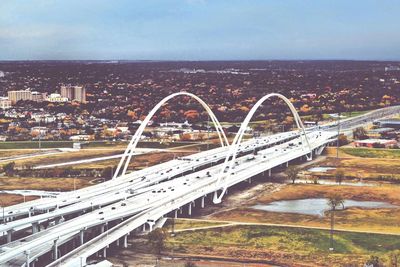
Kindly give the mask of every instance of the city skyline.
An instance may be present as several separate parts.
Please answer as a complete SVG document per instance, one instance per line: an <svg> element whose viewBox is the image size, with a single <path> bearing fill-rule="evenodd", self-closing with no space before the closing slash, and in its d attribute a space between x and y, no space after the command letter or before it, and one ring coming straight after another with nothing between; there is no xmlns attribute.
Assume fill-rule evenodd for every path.
<svg viewBox="0 0 400 267"><path fill-rule="evenodd" d="M295 1L288 2L272 1L253 1L245 3L238 1L177 0L173 1L120 1L116 3L107 1L55 1L40 0L31 2L15 1L3 1L0 5L0 60L174 60L288 60L292 59L307 60L339 59L354 60L400 60L400 38L397 34L397 15L400 10L400 5L394 1L337 1L333 2Z"/></svg>

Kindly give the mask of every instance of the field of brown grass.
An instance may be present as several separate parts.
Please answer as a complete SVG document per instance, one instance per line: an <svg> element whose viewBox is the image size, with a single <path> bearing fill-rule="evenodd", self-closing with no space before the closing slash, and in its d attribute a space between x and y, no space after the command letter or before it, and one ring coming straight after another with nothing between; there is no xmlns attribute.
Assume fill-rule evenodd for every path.
<svg viewBox="0 0 400 267"><path fill-rule="evenodd" d="M74 178L38 178L34 177L28 178L4 177L0 177L0 190L35 190L58 191L68 191L74 189ZM76 188L82 188L90 185L90 179L82 179L76 178L75 181Z"/></svg>
<svg viewBox="0 0 400 267"><path fill-rule="evenodd" d="M343 211L336 212L336 228L341 229L370 231L384 233L400 233L400 186L392 186L388 185L384 186L368 187L327 185L302 184L288 185L273 193L260 194L259 197L247 206L213 214L209 217L220 220L228 220L246 222L254 222L288 225L322 227L330 227L330 219L327 213L324 217L292 213L269 212L257 210L250 208L253 204L264 204L278 200L286 200L312 198L323 198L333 193L337 193L345 199L372 201L384 201L392 204L399 205L399 208L375 209L368 209L353 207L347 208Z"/></svg>
<svg viewBox="0 0 400 267"><path fill-rule="evenodd" d="M336 158L336 148L331 147L326 150L327 158L323 161L318 163L318 166L323 166L334 167L343 172L346 179L359 179L357 180L367 179L381 181L400 182L400 157L398 151L386 149L370 149L346 147L339 150L339 159ZM313 173L321 178L334 178L336 170L330 170L323 173ZM346 151L352 154L349 154L344 151Z"/></svg>
<svg viewBox="0 0 400 267"><path fill-rule="evenodd" d="M123 152L123 150L98 150L86 149L78 151L70 152L66 152L52 155L48 155L38 156L31 158L16 160L11 160L16 163L16 167L29 166L34 166L52 163L53 164L71 161L75 161L85 159L115 155Z"/></svg>
<svg viewBox="0 0 400 267"><path fill-rule="evenodd" d="M24 201L24 197L22 195L12 194L6 194L0 193L0 197L1 201L0 205L8 206L13 205L20 203L21 203ZM25 201L28 201L33 200L39 198L35 196L26 196Z"/></svg>

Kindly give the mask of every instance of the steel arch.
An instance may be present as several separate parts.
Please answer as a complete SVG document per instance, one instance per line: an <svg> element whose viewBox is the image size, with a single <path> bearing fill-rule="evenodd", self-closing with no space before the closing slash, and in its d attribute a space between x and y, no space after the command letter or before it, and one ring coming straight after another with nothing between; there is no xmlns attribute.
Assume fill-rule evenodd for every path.
<svg viewBox="0 0 400 267"><path fill-rule="evenodd" d="M194 99L202 105L209 115L216 129L218 136L220 140L221 146L229 146L229 143L220 123L213 112L210 108L202 99L195 95L191 93L185 92L177 92L166 97L161 100L150 112L143 121L135 133L127 147L121 159L113 176L113 180L117 177L125 161L125 164L121 175L125 174L135 149L144 130L153 116L162 106L164 104L171 99L177 96L188 96Z"/></svg>
<svg viewBox="0 0 400 267"><path fill-rule="evenodd" d="M306 133L305 128L295 108L291 102L286 97L281 94L275 93L270 93L261 98L252 108L247 115L245 119L242 123L232 143L229 147L229 150L217 179L216 184L217 189L213 199L214 203L220 203L224 194L226 193L227 185L225 184L221 186L222 180L226 181L230 175L230 169L232 169L234 163L238 152L239 146L242 141L245 131L253 116L260 106L268 99L272 97L277 97L283 100L287 105L291 111L293 115L296 122L297 127L302 131L305 141L304 145L307 145L311 155L306 157L311 161L312 153L312 149L309 143ZM219 197L217 194L217 190L223 189ZM228 170L226 173L225 171L228 166ZM232 156L232 158L229 162L229 160Z"/></svg>

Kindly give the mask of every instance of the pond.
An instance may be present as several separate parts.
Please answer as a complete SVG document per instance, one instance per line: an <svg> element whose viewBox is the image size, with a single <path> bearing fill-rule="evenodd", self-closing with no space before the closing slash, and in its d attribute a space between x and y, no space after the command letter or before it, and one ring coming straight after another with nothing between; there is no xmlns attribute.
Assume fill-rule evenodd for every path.
<svg viewBox="0 0 400 267"><path fill-rule="evenodd" d="M285 200L279 201L275 201L265 205L259 204L252 206L252 208L265 211L275 212L292 213L296 213L308 215L324 216L324 212L330 209L327 202L327 199L323 198L313 198L311 199ZM353 207L372 208L376 209L383 208L399 208L399 206L393 205L389 203L385 202L373 201L367 201L345 200L344 203L345 208Z"/></svg>
<svg viewBox="0 0 400 267"><path fill-rule="evenodd" d="M313 167L307 170L307 171L312 172L328 172L326 171L337 169L333 167L325 167L321 166L319 167Z"/></svg>
<svg viewBox="0 0 400 267"><path fill-rule="evenodd" d="M376 186L376 184L363 182L359 181L353 181L337 183L336 181L323 179L319 179L317 183L323 185L335 185L354 186ZM297 178L296 183L305 184L314 184L314 183L311 179L307 180L308 179L298 179ZM285 182L289 183L293 182L290 180L285 180Z"/></svg>

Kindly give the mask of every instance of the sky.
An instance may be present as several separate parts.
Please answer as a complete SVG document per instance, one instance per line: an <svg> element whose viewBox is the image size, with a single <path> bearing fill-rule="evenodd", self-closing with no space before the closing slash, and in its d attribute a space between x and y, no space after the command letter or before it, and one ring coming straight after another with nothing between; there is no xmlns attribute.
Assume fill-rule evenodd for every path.
<svg viewBox="0 0 400 267"><path fill-rule="evenodd" d="M400 60L400 2L396 0L204 0L23 0L0 0L0 60L119 60L266 60L279 59L283 60L298 59Z"/></svg>

